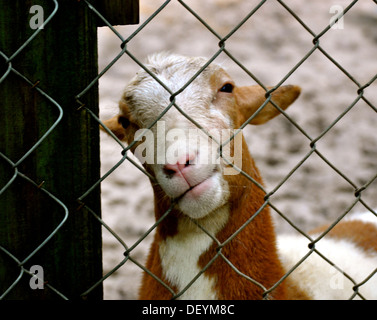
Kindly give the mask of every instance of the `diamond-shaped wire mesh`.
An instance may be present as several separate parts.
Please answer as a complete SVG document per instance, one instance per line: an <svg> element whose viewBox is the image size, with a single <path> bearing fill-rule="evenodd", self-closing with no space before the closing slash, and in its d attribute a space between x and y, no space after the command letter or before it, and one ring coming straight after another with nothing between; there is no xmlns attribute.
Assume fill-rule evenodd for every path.
<svg viewBox="0 0 377 320"><path fill-rule="evenodd" d="M273 123L260 128L243 128L252 154L265 179L265 204L272 208L278 233L300 233L309 245L307 255L302 257L287 275L292 272L309 256L317 254L332 265L331 257L324 256L315 247L335 224L353 212L367 210L376 215L377 200L374 196L376 188L377 168L375 160L377 153L377 136L374 129L377 118L377 60L377 39L374 32L377 22L377 1L340 1L336 9L341 8L344 15L335 20L331 5L324 1L305 3L301 1L283 1L199 0L173 1L141 0L141 24L137 26L112 27L89 0L84 3L108 26L99 30L99 75L80 94L74 93L80 106L101 124L96 115L80 101L87 91L99 81L100 88L101 120L117 113L117 103L127 82L140 67L149 72L143 63L148 55L160 51L170 51L191 56L207 56L209 65L213 61L223 64L238 84L257 83L264 87L292 83L300 85L303 90L302 98L291 109ZM158 224L169 214L169 209L159 221L154 221L152 192L147 173L129 151L129 147L114 137L101 133L102 178L83 194L76 196L103 227L104 276L83 294L84 296L103 282L107 299L135 299L142 272L149 272L144 264L153 233ZM34 255L58 231L67 215L65 205L59 199L18 171L18 166L30 151L24 150L24 155L16 164L0 152L1 158L9 164L9 182L4 186L0 186L0 196L19 177L26 179L65 210L61 222L43 243L29 254ZM102 217L83 201L100 183L102 187ZM1 296L5 298L27 270L23 266L24 262L0 245L0 249L14 260L20 274ZM224 259L238 274L263 288L265 298L283 279L269 289L241 272L219 251L207 267L216 259ZM359 283L344 273L354 286L354 292L350 292L350 298L362 297L357 290L376 273L376 269L370 271L370 276ZM311 229L326 222L331 224L319 238L313 239L306 233ZM158 279L178 299L205 270L204 268L181 292L176 292ZM8 67L0 79L0 84L12 71L11 58L0 52ZM172 103L166 108L179 108L174 99L185 87L177 92L170 91ZM55 123L32 148L36 149L55 128ZM37 91L59 109L59 105L48 94L36 87ZM53 288L63 298L65 293ZM193 122L192 115L185 114ZM248 223L253 223L254 214Z"/></svg>
<svg viewBox="0 0 377 320"><path fill-rule="evenodd" d="M287 83L297 83L304 88L304 95L299 106L287 112L287 119L282 119L272 127L253 129L245 128L251 151L256 158L269 187L267 191L269 203L277 213L277 227L280 232L292 232L291 224L307 237L306 232L320 223L338 221L347 211L365 210L360 204L367 204L370 209L376 206L372 197L365 201L353 195L364 183L373 184L376 175L372 168L368 180L354 181L355 177L348 177L357 160L347 168L342 168L342 160L336 156L339 150L360 145L355 141L343 146L341 141L336 150L322 144L328 136L331 141L337 140L337 127L343 124L347 128L352 118L346 119L367 95L360 95L359 89L369 82L373 85L373 72L359 82L354 74L336 58L336 44L342 31L328 27L331 16L329 5L321 4L310 6L294 3L258 1L249 3L212 1L205 5L193 1L163 2L157 3L145 2L142 6L147 24L134 32L132 28L117 28L118 32L132 35L126 46L131 59L124 62L124 66L139 68L147 55L159 50L168 50L188 55L202 55L210 58L222 51L215 62L222 62L236 81L239 79L245 83L256 82L263 85ZM110 180L104 181L104 189L112 200L124 198L112 194L115 183L125 194L137 186L134 193L152 203L151 191L146 178L145 185L136 178L129 184L124 180L126 176L139 177L143 175L125 166ZM124 229L139 230L141 224L147 222L153 227L152 207L145 204L140 206L138 201L127 197L118 205L109 204L109 208L118 208L120 215L123 209L131 218L122 223ZM131 291L136 292L137 286L129 291L124 289L129 283L126 279L139 273L130 265L130 273L126 272L123 266L115 276L113 286L119 288L119 294L109 285L115 296L136 297ZM362 15L366 8L350 2L342 5L352 24L356 23L351 16L352 9ZM364 111L374 118L375 106L367 101ZM104 104L102 110L104 118L114 114L114 110ZM352 139L354 130L347 134L345 127L339 129L344 136L339 139ZM135 256L142 258L149 245L145 245ZM320 11L315 20L309 13L314 10ZM160 42L162 29L166 35L166 42ZM124 87L120 87L113 99L118 98ZM134 243L139 238L130 236L130 243ZM361 37L354 42L362 44L365 39ZM150 218L143 216L143 211L149 211ZM310 104L313 111L302 110ZM115 282L121 280L121 276L125 280L118 286ZM342 94L344 85L345 97L335 98ZM106 146L102 159L108 155ZM109 34L104 30L104 42ZM330 93L338 86L336 95ZM160 9L156 17L150 15ZM134 71L129 71L129 79ZM286 135L280 139L283 131ZM367 7L374 7L373 2Z"/></svg>

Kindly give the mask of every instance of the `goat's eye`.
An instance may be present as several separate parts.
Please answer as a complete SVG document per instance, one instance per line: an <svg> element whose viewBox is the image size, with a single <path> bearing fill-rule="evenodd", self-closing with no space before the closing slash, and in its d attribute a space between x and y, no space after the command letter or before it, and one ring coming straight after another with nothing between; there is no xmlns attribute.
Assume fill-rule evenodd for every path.
<svg viewBox="0 0 377 320"><path fill-rule="evenodd" d="M225 83L219 91L221 92L230 93L234 92L233 91L234 87L231 83L226 83L226 85Z"/></svg>
<svg viewBox="0 0 377 320"><path fill-rule="evenodd" d="M125 129L130 125L130 121L127 118L120 116L118 120L120 124L121 124L124 129Z"/></svg>

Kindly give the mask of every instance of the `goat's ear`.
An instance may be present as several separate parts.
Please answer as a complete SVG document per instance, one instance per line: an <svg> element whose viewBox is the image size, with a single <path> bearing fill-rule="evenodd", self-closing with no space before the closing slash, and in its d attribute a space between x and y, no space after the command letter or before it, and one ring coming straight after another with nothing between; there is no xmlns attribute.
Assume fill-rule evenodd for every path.
<svg viewBox="0 0 377 320"><path fill-rule="evenodd" d="M104 125L109 129L110 129L115 136L120 140L126 141L127 137L127 133L129 136L135 126L130 122L129 117L130 114L128 106L122 98L119 103L119 107L121 115L119 115L115 116L110 119L103 121ZM106 131L102 126L99 127L103 130Z"/></svg>
<svg viewBox="0 0 377 320"><path fill-rule="evenodd" d="M107 120L103 121L103 124L114 133L115 136L120 140L124 140L126 136L126 127L128 126L128 122L127 118L117 115ZM104 131L107 131L101 126L100 128Z"/></svg>
<svg viewBox="0 0 377 320"><path fill-rule="evenodd" d="M256 86L240 87L236 87L234 90L235 99L241 116L240 120L240 124L242 124L250 118L261 106L265 102L266 98L265 96L266 92L262 87L255 85ZM282 86L275 90L271 95L271 100L282 109L284 110L297 99L301 91L300 87L291 85L285 85L287 86ZM248 123L251 124L258 125L266 122L280 114L279 110L269 103ZM271 87L267 88L271 90Z"/></svg>

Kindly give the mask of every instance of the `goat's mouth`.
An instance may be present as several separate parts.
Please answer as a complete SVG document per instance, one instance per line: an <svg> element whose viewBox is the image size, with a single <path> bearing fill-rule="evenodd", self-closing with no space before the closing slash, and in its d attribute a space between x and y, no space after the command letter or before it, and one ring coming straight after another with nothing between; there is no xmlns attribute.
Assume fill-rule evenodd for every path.
<svg viewBox="0 0 377 320"><path fill-rule="evenodd" d="M201 197L200 196L206 193L208 193L213 185L213 180L216 179L217 174L219 173L219 169L216 167L212 170L211 174L200 182L192 186L191 186L179 196L174 199L178 201L184 198L190 197L193 200L197 200Z"/></svg>
<svg viewBox="0 0 377 320"><path fill-rule="evenodd" d="M210 177L195 185L191 187L186 191L184 193L182 196L183 197L187 195L190 195L196 198L197 197L201 195L204 191L208 189L210 183L209 181L212 176L210 176Z"/></svg>
<svg viewBox="0 0 377 320"><path fill-rule="evenodd" d="M204 217L218 208L225 204L228 198L228 192L226 192L227 188L225 182L221 178L221 173L215 172L205 179L189 188L183 193L179 197L175 198L176 203L179 209L186 215L195 219L199 219Z"/></svg>

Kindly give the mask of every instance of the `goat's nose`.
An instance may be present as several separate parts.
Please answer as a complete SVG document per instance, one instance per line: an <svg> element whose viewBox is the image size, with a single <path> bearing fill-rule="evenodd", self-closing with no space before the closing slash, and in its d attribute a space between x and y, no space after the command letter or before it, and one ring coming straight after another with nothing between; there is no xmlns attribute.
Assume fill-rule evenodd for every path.
<svg viewBox="0 0 377 320"><path fill-rule="evenodd" d="M194 154L186 154L186 155L179 158L177 162L174 164L168 164L164 165L163 169L166 175L172 176L175 174L180 173L184 175L184 172L191 166L194 161L196 157Z"/></svg>

